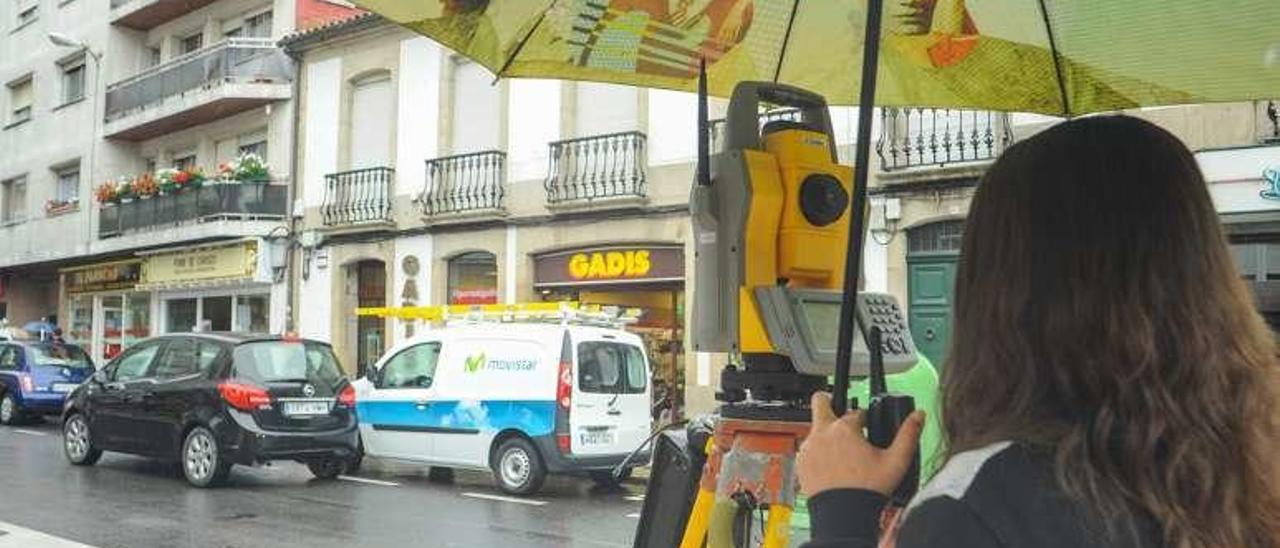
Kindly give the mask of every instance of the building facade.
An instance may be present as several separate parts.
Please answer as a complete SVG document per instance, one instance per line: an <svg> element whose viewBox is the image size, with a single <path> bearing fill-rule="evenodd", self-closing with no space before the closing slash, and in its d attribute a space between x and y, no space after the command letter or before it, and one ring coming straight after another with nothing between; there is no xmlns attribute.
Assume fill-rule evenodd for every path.
<svg viewBox="0 0 1280 548"><path fill-rule="evenodd" d="M160 0L24 0L4 3L0 11L11 30L0 41L0 75L8 84L3 101L6 122L0 138L0 315L13 325L46 318L64 327L68 339L84 345L99 362L110 358L138 339L161 333L194 329L282 331L287 317L283 257L273 258L274 243L286 230L292 190L292 103L296 66L275 43L305 16L309 22L317 17L317 2L300 0L207 0L191 2Z"/></svg>

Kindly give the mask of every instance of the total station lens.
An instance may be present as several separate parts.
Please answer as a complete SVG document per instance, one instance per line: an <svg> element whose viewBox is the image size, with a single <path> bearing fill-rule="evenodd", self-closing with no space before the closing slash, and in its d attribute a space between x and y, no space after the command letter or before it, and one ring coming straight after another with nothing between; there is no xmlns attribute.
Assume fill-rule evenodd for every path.
<svg viewBox="0 0 1280 548"><path fill-rule="evenodd" d="M837 178L827 174L812 174L805 178L800 187L800 206L803 214L810 224L820 227L828 225L838 221L847 209L849 204L849 196Z"/></svg>

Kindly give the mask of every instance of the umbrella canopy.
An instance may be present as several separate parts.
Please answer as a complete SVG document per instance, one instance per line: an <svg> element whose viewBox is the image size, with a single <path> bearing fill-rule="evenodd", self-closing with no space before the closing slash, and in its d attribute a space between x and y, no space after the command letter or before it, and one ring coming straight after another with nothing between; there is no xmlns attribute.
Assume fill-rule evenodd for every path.
<svg viewBox="0 0 1280 548"><path fill-rule="evenodd" d="M885 3L876 105L933 106L1032 112L1066 116L1149 105L1250 100L1280 95L1280 9L1274 0L1235 0L1227 3L1192 0L905 0ZM824 94L832 104L858 104L867 0L356 0L358 4L437 41L484 65L500 77L532 77L596 81L689 91L696 90L698 60L707 60L710 94L728 97L736 83L747 80L778 81Z"/></svg>

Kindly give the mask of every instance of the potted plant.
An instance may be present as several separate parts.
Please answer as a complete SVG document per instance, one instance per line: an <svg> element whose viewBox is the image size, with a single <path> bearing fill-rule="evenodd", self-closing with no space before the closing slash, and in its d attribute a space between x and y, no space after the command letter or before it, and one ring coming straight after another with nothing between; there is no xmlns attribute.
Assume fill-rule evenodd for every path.
<svg viewBox="0 0 1280 548"><path fill-rule="evenodd" d="M115 185L115 194L119 203L131 203L136 196L134 191L132 178L122 176L117 181Z"/></svg>
<svg viewBox="0 0 1280 548"><path fill-rule="evenodd" d="M268 167L261 157L254 153L244 153L235 159L219 166L219 179L227 183L266 183L270 181L271 175Z"/></svg>
<svg viewBox="0 0 1280 548"><path fill-rule="evenodd" d="M74 201L66 200L51 199L51 200L46 201L44 208L47 216L54 216L73 211L77 208L78 204Z"/></svg>
<svg viewBox="0 0 1280 548"><path fill-rule="evenodd" d="M116 183L112 181L108 181L96 187L94 195L97 201L102 207L110 206L118 203L119 198L116 192Z"/></svg>
<svg viewBox="0 0 1280 548"><path fill-rule="evenodd" d="M155 176L150 173L146 173L139 176L133 180L132 185L133 193L141 199L148 199L160 192L160 188Z"/></svg>

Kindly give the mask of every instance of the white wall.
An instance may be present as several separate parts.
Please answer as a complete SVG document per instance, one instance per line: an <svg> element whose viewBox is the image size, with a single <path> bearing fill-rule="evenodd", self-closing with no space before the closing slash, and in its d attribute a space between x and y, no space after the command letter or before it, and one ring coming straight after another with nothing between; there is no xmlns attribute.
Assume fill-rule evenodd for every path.
<svg viewBox="0 0 1280 548"><path fill-rule="evenodd" d="M395 242L395 263L386 266L391 272L388 279L395 285L392 291L393 299L390 306L400 306L408 304L402 298L407 283L411 281L416 285L418 300L412 304L419 306L427 306L432 304L431 300L433 293L432 283L434 259L433 236L429 234L398 238ZM402 320L395 319L391 323L392 333L388 340L392 345L404 339L404 328ZM407 276L403 268L404 260L410 256L416 257L419 265L419 273L411 278ZM420 323L415 326L417 331L424 329L425 325Z"/></svg>
<svg viewBox="0 0 1280 548"><path fill-rule="evenodd" d="M342 62L341 57L307 65L304 85L306 106L303 123L305 128L302 147L304 180L302 187L303 200L306 207L318 207L323 204L325 189L324 175L337 171L337 161L339 154L339 122L342 86L341 79Z"/></svg>
<svg viewBox="0 0 1280 548"><path fill-rule="evenodd" d="M401 41L398 78L397 145L396 159L398 194L409 195L421 192L425 184L425 160L439 156L438 138L439 128L439 100L442 52L436 43L422 36Z"/></svg>
<svg viewBox="0 0 1280 548"><path fill-rule="evenodd" d="M508 111L508 180L521 181L545 178L548 169L549 143L560 139L560 122L561 106L560 95L561 85L559 81L517 79L509 83L510 105Z"/></svg>
<svg viewBox="0 0 1280 548"><path fill-rule="evenodd" d="M696 154L696 136L697 98L695 94L653 89L648 92L649 107L648 116L647 140L650 164L666 164L684 162L693 159Z"/></svg>
<svg viewBox="0 0 1280 548"><path fill-rule="evenodd" d="M335 271L340 269L331 262L332 256L323 259L319 258L319 254L330 255L330 250L321 248L312 252L310 266L303 265L302 269L309 269L308 276L300 280L298 298L299 308L294 312L298 320L298 334L302 337L332 342L332 298L333 294L332 279ZM320 268L321 263L327 263L324 268Z"/></svg>
<svg viewBox="0 0 1280 548"><path fill-rule="evenodd" d="M583 137L639 130L638 109L638 87L586 82L579 82L576 86L576 96L574 117L575 129L574 137Z"/></svg>

